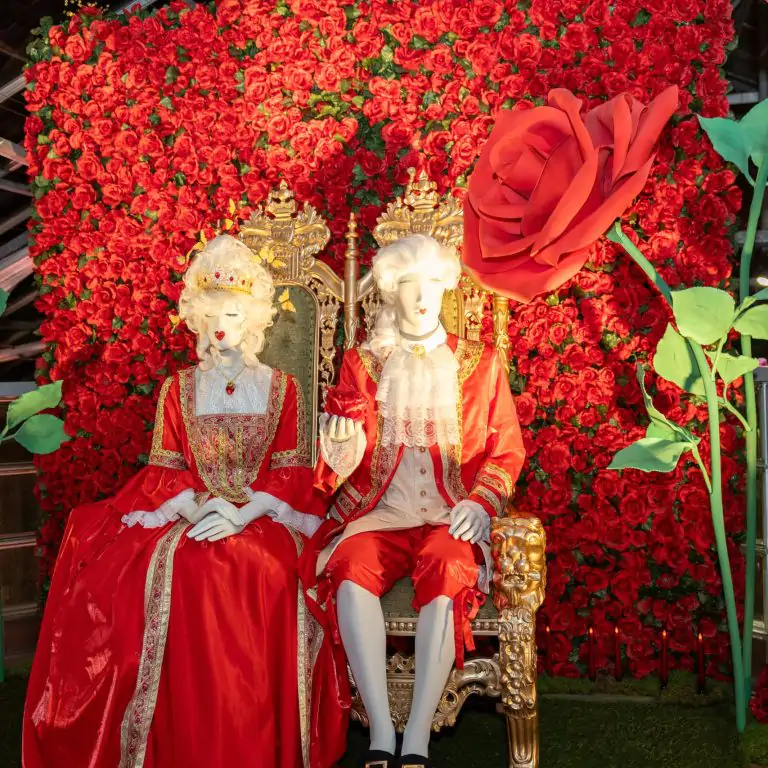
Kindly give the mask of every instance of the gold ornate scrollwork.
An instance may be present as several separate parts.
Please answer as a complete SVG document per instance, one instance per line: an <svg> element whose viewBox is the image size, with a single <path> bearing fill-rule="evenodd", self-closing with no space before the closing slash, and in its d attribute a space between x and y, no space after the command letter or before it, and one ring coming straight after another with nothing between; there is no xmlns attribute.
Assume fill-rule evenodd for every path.
<svg viewBox="0 0 768 768"><path fill-rule="evenodd" d="M320 407L324 404L327 388L333 383L335 351L334 340L339 315L344 297L344 281L325 264L314 257L328 244L330 232L324 220L311 205L305 203L300 211L287 182L282 181L278 189L270 192L263 206L254 210L249 220L241 225L239 237L254 253L262 265L270 271L276 283L283 284L295 283L303 286L313 294L317 303L317 325L319 349L317 364L317 383L320 389ZM312 398L313 407L317 405L317 398Z"/></svg>
<svg viewBox="0 0 768 768"><path fill-rule="evenodd" d="M506 370L509 374L509 349L510 345L508 328L509 326L509 299L498 295L494 294L492 304L493 332L494 343Z"/></svg>
<svg viewBox="0 0 768 768"><path fill-rule="evenodd" d="M453 669L448 680L433 719L432 730L436 732L454 725L466 700L473 694L498 698L501 694L501 676L497 655L492 658L480 658L467 660L463 670ZM387 660L387 672L390 712L396 731L402 733L405 729L411 708L415 678L415 657L397 652ZM362 701L354 685L354 679L349 675L353 687L352 718L367 727L369 723Z"/></svg>
<svg viewBox="0 0 768 768"><path fill-rule="evenodd" d="M491 538L492 553L494 561L493 588L494 602L499 613L499 664L501 672L501 706L506 716L509 740L509 763L512 768L537 768L539 759L535 629L536 613L544 598L546 578L545 546L546 540L543 526L536 517L502 517L494 520Z"/></svg>

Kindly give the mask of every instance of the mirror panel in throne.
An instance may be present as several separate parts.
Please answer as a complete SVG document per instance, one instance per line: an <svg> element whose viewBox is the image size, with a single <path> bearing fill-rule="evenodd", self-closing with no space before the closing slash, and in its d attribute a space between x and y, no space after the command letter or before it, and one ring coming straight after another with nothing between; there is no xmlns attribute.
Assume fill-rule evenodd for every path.
<svg viewBox="0 0 768 768"><path fill-rule="evenodd" d="M491 540L494 563L492 598L485 601L472 625L473 636L499 637L497 653L491 640L489 653L468 654L464 670L452 670L433 722L434 731L454 724L465 700L474 693L500 698L500 708L507 718L510 767L527 768L538 766L538 716L536 686L535 616L543 599L546 575L544 530L538 518L517 516L511 506L504 517L494 520ZM434 185L423 172L416 180L414 171L403 196L396 199L379 218L373 234L380 248L415 232L431 236L446 245L459 249L463 236L462 204L450 195L440 198ZM490 309L493 325L492 340L505 368L509 371L508 300L483 289L464 273L457 288L444 296L441 318L448 333L479 342L485 312ZM370 271L357 281L356 248L352 247L347 255L346 279L347 293L345 300L345 328L358 328L358 311L362 308L365 335L372 328L381 303ZM392 716L398 732L404 729L410 711L415 673L413 656L398 651L388 659L388 683ZM418 615L412 607L414 592L411 579L402 579L382 600L388 636L415 636ZM361 700L355 695L352 716L367 725L367 717ZM354 346L356 334L347 334L347 347Z"/></svg>
<svg viewBox="0 0 768 768"><path fill-rule="evenodd" d="M328 227L312 206L305 204L300 212L287 184L283 181L278 190L272 191L263 206L253 212L249 220L241 226L239 237L252 251L255 257L273 275L278 301L278 314L266 334L266 345L261 357L264 363L294 376L301 386L305 403L305 416L313 463L316 458L317 444L318 413L323 404L327 388L333 383L335 350L334 341L343 300L343 282L327 265L316 260L315 255L325 247L331 237Z"/></svg>

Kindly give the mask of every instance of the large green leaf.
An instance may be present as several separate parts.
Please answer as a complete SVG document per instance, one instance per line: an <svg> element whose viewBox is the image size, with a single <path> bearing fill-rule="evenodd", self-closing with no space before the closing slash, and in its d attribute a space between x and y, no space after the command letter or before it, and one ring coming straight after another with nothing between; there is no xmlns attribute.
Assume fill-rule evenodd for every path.
<svg viewBox="0 0 768 768"><path fill-rule="evenodd" d="M692 447L691 443L677 441L654 437L646 437L618 452L607 469L617 470L630 468L648 472L670 472L675 468L681 455Z"/></svg>
<svg viewBox="0 0 768 768"><path fill-rule="evenodd" d="M704 383L699 373L695 358L686 340L669 324L662 339L658 344L654 360L654 369L661 377L676 384L683 389L698 396L705 396Z"/></svg>
<svg viewBox="0 0 768 768"><path fill-rule="evenodd" d="M734 328L741 334L761 339L768 339L768 304L761 304L749 308L739 316L734 324Z"/></svg>
<svg viewBox="0 0 768 768"><path fill-rule="evenodd" d="M764 100L752 108L740 121L740 126L743 143L748 149L753 160L757 165L761 164L764 156L768 151L768 100Z"/></svg>
<svg viewBox="0 0 768 768"><path fill-rule="evenodd" d="M70 439L64 431L64 424L62 420L50 414L39 414L33 416L23 423L19 429L14 435L15 440L30 452L34 454L48 454L57 450L62 443Z"/></svg>
<svg viewBox="0 0 768 768"><path fill-rule="evenodd" d="M8 296L9 298L9 292L5 290L0 288L0 315L4 314L7 306Z"/></svg>
<svg viewBox="0 0 768 768"><path fill-rule="evenodd" d="M741 377L750 371L754 370L759 364L757 358L739 355L721 354L717 364L717 371L726 385ZM716 356L714 352L707 352L713 363Z"/></svg>
<svg viewBox="0 0 768 768"><path fill-rule="evenodd" d="M672 293L674 315L678 329L683 336L690 338L703 345L715 344L727 334L733 323L735 312L735 303L733 297L725 291L711 287L695 287Z"/></svg>
<svg viewBox="0 0 768 768"><path fill-rule="evenodd" d="M7 426L10 430L23 421L45 409L56 407L61 402L62 388L62 381L58 381L42 386L32 391L23 394L8 405Z"/></svg>
<svg viewBox="0 0 768 768"><path fill-rule="evenodd" d="M749 172L749 159L751 148L747 144L740 124L733 120L725 118L706 118L699 116L699 121L702 127L707 134L715 150L726 160L735 164L754 186L754 181Z"/></svg>

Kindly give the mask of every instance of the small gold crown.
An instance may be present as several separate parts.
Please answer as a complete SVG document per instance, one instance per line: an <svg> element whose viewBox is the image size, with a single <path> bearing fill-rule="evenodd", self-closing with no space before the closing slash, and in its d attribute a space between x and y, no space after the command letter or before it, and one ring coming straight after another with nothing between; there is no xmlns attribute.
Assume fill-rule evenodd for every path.
<svg viewBox="0 0 768 768"><path fill-rule="evenodd" d="M253 286L253 280L249 277L230 272L223 270L216 270L215 272L205 273L198 278L198 287L204 290L218 290L240 292L250 296Z"/></svg>

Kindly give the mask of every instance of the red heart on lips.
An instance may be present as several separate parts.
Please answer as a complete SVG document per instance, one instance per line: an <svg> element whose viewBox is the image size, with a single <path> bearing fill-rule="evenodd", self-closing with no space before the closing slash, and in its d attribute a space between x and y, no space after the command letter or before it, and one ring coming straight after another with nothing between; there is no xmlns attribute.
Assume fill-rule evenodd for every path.
<svg viewBox="0 0 768 768"><path fill-rule="evenodd" d="M225 337L225 332L221 331L216 331L215 334L216 339L220 341Z"/></svg>

